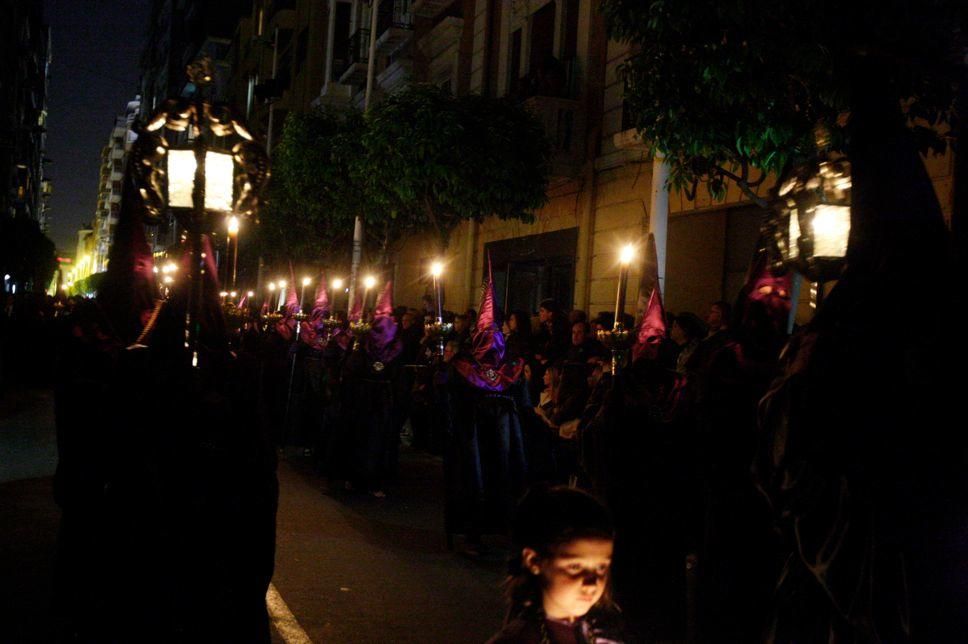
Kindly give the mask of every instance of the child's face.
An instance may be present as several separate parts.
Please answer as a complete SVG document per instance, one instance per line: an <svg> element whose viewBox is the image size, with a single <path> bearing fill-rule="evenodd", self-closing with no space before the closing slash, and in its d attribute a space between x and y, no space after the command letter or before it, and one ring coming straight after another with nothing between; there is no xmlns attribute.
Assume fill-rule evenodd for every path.
<svg viewBox="0 0 968 644"><path fill-rule="evenodd" d="M613 550L613 541L605 539L578 539L560 546L553 557L545 559L531 559L539 569L543 584L543 607L548 618L572 621L583 616L602 598L607 581Z"/></svg>

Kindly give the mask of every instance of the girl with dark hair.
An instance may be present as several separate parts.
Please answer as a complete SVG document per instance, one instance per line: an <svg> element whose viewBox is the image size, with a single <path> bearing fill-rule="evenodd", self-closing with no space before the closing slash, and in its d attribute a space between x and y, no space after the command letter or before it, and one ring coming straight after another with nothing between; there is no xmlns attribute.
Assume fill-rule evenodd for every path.
<svg viewBox="0 0 968 644"><path fill-rule="evenodd" d="M551 488L537 488L528 493L517 508L512 531L513 551L505 587L509 606L505 627L490 640L488 644L538 644L619 643L625 641L618 609L611 601L608 582L615 535L610 513L596 498L576 489L560 486Z"/></svg>
<svg viewBox="0 0 968 644"><path fill-rule="evenodd" d="M514 552L509 563L505 588L509 606L504 628L489 640L489 644L566 644L585 642L592 644L620 643L625 641L618 609L611 600L608 581L615 535L609 510L591 495L573 488L560 486L549 488L535 488L523 498L515 513L512 534Z"/></svg>

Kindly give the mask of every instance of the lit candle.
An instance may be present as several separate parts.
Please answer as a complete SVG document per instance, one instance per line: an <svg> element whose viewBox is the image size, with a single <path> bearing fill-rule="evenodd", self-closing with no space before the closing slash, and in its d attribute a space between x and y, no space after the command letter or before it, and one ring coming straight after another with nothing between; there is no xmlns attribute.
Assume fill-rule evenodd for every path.
<svg viewBox="0 0 968 644"><path fill-rule="evenodd" d="M630 244L623 247L620 254L620 274L619 276L613 328L618 329L622 327L622 319L624 315L625 301L629 272L630 265L634 256L634 247Z"/></svg>
<svg viewBox="0 0 968 644"><path fill-rule="evenodd" d="M431 265L431 273L433 280L433 286L435 295L437 314L437 322L442 324L442 298L440 278L442 274L443 266L441 262L437 261Z"/></svg>
<svg viewBox="0 0 968 644"><path fill-rule="evenodd" d="M366 305L369 291L375 286L375 278L372 276L367 276L364 280L364 286L365 288L362 302L361 311L362 316L361 320L366 318L365 312L366 310Z"/></svg>
<svg viewBox="0 0 968 644"><path fill-rule="evenodd" d="M332 281L333 296L331 306L332 311L331 313L331 317L335 317L335 312L337 309L337 293L343 289L343 279L337 278Z"/></svg>
<svg viewBox="0 0 968 644"><path fill-rule="evenodd" d="M303 309L304 297L305 289L311 282L311 278L305 276L302 281L300 293L300 297L299 301L300 311L304 310Z"/></svg>
<svg viewBox="0 0 968 644"><path fill-rule="evenodd" d="M277 299L276 308L277 310L283 306L285 302L286 290L287 284L286 280L278 280L279 292L278 301Z"/></svg>

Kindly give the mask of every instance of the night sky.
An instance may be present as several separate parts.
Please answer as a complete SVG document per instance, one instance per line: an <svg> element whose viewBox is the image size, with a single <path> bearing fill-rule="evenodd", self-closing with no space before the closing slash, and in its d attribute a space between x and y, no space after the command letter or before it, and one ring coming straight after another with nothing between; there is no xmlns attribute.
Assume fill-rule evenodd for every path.
<svg viewBox="0 0 968 644"><path fill-rule="evenodd" d="M53 193L50 204L50 235L60 250L73 255L76 245L76 230L93 219L97 198L100 150L108 141L115 118L138 92L139 65L151 0L44 0L46 19L52 31L52 60L48 107L48 156L54 162L46 167L53 180Z"/></svg>

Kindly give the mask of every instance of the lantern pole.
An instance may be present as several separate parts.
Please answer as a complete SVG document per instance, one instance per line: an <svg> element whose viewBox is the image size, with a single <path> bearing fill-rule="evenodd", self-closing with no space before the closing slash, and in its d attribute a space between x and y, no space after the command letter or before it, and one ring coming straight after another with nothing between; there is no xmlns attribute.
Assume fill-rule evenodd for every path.
<svg viewBox="0 0 968 644"><path fill-rule="evenodd" d="M194 99L195 107L191 114L190 131L194 134L193 149L196 164L192 190L193 210L189 222L188 234L190 258L189 269L189 298L186 310L185 347L189 352L192 367L198 367L198 339L200 332L200 309L203 296L203 283L206 271L203 249L202 230L205 213L205 167L207 148L199 119L204 109L201 92L204 81L201 76L196 76L191 79L196 87Z"/></svg>

